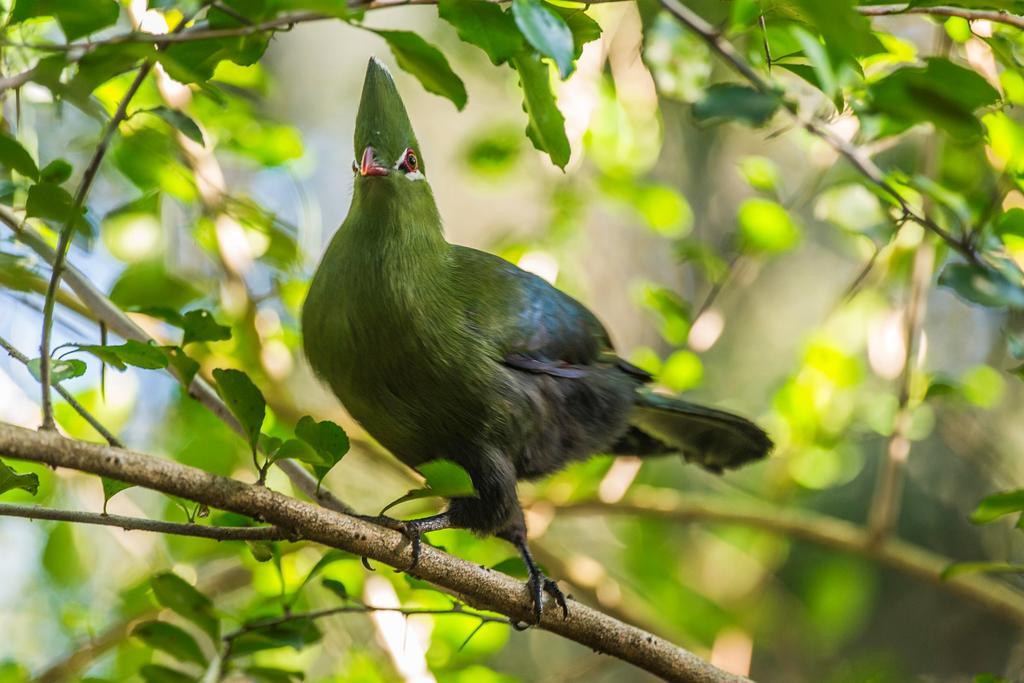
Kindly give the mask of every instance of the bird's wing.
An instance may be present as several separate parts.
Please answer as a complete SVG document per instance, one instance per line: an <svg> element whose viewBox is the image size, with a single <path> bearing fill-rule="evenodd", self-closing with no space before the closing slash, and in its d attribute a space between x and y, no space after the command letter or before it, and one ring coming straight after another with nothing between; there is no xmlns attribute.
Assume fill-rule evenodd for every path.
<svg viewBox="0 0 1024 683"><path fill-rule="evenodd" d="M496 347L505 363L520 370L564 377L577 377L585 374L587 366L602 363L614 364L645 381L651 379L648 374L617 357L607 331L596 317L582 304L538 277L497 256L457 245L453 250L458 284L463 294L470 323Z"/></svg>

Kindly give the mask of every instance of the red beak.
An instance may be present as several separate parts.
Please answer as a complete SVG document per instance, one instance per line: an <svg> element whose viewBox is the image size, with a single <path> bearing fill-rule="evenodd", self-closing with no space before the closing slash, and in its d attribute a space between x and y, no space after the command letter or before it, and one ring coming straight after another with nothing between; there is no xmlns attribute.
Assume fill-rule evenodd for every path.
<svg viewBox="0 0 1024 683"><path fill-rule="evenodd" d="M388 173L388 168L378 165L375 159L373 148L368 146L364 151L362 157L359 172L361 176L386 176Z"/></svg>

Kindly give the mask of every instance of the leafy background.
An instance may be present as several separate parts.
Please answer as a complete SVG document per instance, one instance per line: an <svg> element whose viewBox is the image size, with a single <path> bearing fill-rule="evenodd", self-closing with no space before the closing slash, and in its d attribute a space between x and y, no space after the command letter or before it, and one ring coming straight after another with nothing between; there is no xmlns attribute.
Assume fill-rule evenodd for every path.
<svg viewBox="0 0 1024 683"><path fill-rule="evenodd" d="M492 250L553 281L594 308L628 357L656 374L661 387L756 416L779 444L770 460L721 479L668 459L643 463L600 457L522 490L539 557L576 596L759 680L880 681L1020 678L1020 604L988 607L952 594L942 582L892 570L864 543L841 550L770 530L778 516L805 510L865 525L878 517L878 472L909 449L894 535L966 565L953 570L1020 587L1023 432L1020 428L1024 238L1023 34L1012 24L921 14L876 17L847 0L689 1L772 86L761 90L738 75L676 17L652 2L567 5L521 0L501 6L474 0L443 0L439 6L347 9L326 0L221 0L217 3L20 0L5 10L0 198L10 214L51 243L65 224L74 229L69 259L164 346L125 343L101 330L75 296L61 292L54 326L55 372L72 394L126 445L250 481L267 463L254 449L302 460L350 505L371 514L424 482L378 449L312 378L301 356L297 314L319 253L346 211L351 189L351 136L364 64L374 54L392 65L415 126L450 241ZM452 603L423 583L300 543L225 543L0 517L0 682L35 676L197 681L224 650L222 636L253 620L356 602L444 610ZM215 675L230 680L396 680L488 681L647 680L643 674L552 636L454 614L408 616L381 612L296 620L238 635ZM73 473L10 462L0 470L3 501L222 525L246 522L158 495ZM48 265L10 229L0 231L0 335L31 358L37 356ZM142 40L101 42L136 30L162 32L193 16L196 30L233 29L302 12L332 15L278 32L174 43L161 50ZM31 371L13 358L0 363L0 419L37 427L39 390ZM159 62L131 102L79 216L73 199L104 127L146 59ZM211 378L248 431L247 444L191 398L162 367ZM515 572L511 547L460 532L440 532L429 540L475 562ZM874 158L902 205L790 114ZM72 437L103 440L61 399L56 421ZM458 489L463 482L443 468L426 476L434 494ZM438 498L421 494L393 511L409 516L437 509ZM727 524L711 512L752 506L759 521ZM1015 1L964 2L961 9L1024 11ZM291 490L280 471L265 469L269 487ZM657 512L688 505L691 520Z"/></svg>

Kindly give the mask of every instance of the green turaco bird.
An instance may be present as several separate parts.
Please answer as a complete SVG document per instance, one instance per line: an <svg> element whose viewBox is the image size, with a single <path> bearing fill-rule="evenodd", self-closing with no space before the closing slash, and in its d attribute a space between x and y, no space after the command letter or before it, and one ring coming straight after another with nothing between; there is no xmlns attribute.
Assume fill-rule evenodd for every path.
<svg viewBox="0 0 1024 683"><path fill-rule="evenodd" d="M494 255L446 242L421 151L393 79L380 61L369 60L354 135L356 154L354 191L349 214L333 238L313 279L302 314L305 352L313 369L372 436L412 468L441 457L455 461L469 473L478 496L452 499L444 513L405 522L376 517L411 538L415 565L421 533L451 527L500 536L516 546L527 566L534 618L539 620L546 591L567 614L566 601L556 583L543 575L528 551L524 519L516 494L517 480L538 478L596 453L651 455L677 453L715 472L764 457L772 445L765 433L746 419L642 389L652 376L618 357L603 326L588 309L547 282Z"/></svg>

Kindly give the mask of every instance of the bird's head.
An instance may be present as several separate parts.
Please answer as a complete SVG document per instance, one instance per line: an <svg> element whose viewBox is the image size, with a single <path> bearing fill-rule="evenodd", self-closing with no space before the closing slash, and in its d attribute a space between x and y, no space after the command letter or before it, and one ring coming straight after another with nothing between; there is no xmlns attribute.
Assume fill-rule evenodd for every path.
<svg viewBox="0 0 1024 683"><path fill-rule="evenodd" d="M368 64L357 117L354 139L356 158L353 164L356 194L365 198L370 194L377 200L412 200L430 195L424 173L424 166L419 147L405 108L391 75L385 66L375 58L371 58Z"/></svg>

